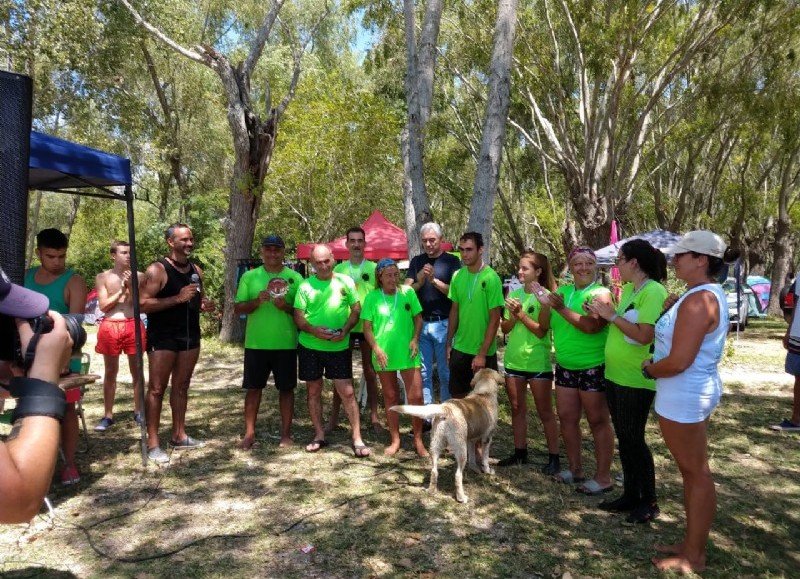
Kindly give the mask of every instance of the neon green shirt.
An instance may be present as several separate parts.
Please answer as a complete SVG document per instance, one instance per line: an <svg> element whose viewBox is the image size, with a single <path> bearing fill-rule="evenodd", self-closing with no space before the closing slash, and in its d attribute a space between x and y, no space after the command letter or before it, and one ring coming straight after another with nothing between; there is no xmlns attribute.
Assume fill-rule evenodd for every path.
<svg viewBox="0 0 800 579"><path fill-rule="evenodd" d="M292 315L277 308L271 301L261 303L247 318L245 341L245 348L269 350L278 349L296 349L297 345L298 333ZM236 303L246 302L257 298L271 280L277 278L285 279L288 284L288 290L284 298L288 304L293 305L299 286L304 281L300 274L286 267L279 273L269 273L262 266L246 272L241 277L235 298Z"/></svg>
<svg viewBox="0 0 800 579"><path fill-rule="evenodd" d="M332 329L342 329L350 315L351 309L358 301L353 282L349 277L334 273L330 280L321 280L315 276L308 278L301 283L293 306L304 313L307 320L312 326L320 326ZM299 336L299 343L305 347L316 350L334 352L349 349L349 335L340 341L323 340L309 333L300 331Z"/></svg>
<svg viewBox="0 0 800 579"><path fill-rule="evenodd" d="M551 351L552 347L551 336L549 330L543 339L538 337L526 327L522 322L517 320L508 336L508 340L504 356L504 368L528 372L552 372ZM526 294L523 287L510 292L508 297L518 299L522 305L523 310L529 317L538 322L541 309L541 304L534 294ZM512 319L509 311L504 309L504 319Z"/></svg>
<svg viewBox="0 0 800 579"><path fill-rule="evenodd" d="M463 267L456 272L451 281L448 296L451 301L458 304L458 326L454 339L453 348L461 352L472 355L477 355L484 340L489 321L490 310L494 308L502 308L504 304L502 289L502 283L496 272L490 266L484 266L478 273L472 274L467 267ZM496 339L493 339L486 355L493 355L496 351Z"/></svg>
<svg viewBox="0 0 800 579"><path fill-rule="evenodd" d="M339 264L334 267L334 272L350 277L353 280L359 301L363 307L366 296L377 287L375 274L376 268L376 263L365 259L359 266L353 266L350 261L345 261ZM360 318L358 322L352 330L354 332L363 332L363 323Z"/></svg>
<svg viewBox="0 0 800 579"><path fill-rule="evenodd" d="M394 371L420 367L419 350L414 357L410 356L409 344L414 336L414 318L423 311L415 291L410 286L400 285L394 295L384 295L382 290L376 289L368 294L362 306L361 319L372 322L372 329L376 343L387 355L388 360L385 368L378 367L374 352L372 356L373 367L378 371Z"/></svg>
<svg viewBox="0 0 800 579"><path fill-rule="evenodd" d="M606 339L608 332L608 326L596 334L588 334L575 327L567 321L557 312L553 310L551 316L551 324L556 361L559 365L568 370L583 370L596 367L604 363L604 352ZM557 289L556 293L562 295L567 308L582 315L588 315L582 306L589 298L594 299L596 296L609 293L608 289L596 282L580 290L576 289L574 285L564 286Z"/></svg>
<svg viewBox="0 0 800 579"><path fill-rule="evenodd" d="M641 373L641 364L644 359L651 358L649 344L639 345L629 338L614 324L610 324L608 337L605 348L605 377L619 385L655 390L655 381L644 378ZM633 283L627 283L623 287L617 314L634 323L641 323L654 325L661 313L667 296L667 290L658 282L649 280L635 293Z"/></svg>

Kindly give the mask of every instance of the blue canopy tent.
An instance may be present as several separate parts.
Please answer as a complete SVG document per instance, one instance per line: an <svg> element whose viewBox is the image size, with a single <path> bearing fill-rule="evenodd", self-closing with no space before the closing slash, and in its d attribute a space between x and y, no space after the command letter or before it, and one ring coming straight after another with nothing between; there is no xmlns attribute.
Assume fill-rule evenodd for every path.
<svg viewBox="0 0 800 579"><path fill-rule="evenodd" d="M126 202L130 252L130 263L133 276L132 291L134 318L138 319L140 315L137 272L138 268L135 239L132 182L129 159L37 132L31 130L30 143L28 189L59 192L119 200ZM138 367L137 378L144 385L141 326L135 325ZM146 428L144 420L141 427L142 436L141 441L143 466L147 464ZM140 406L144 409L144 393L142 388L140 394Z"/></svg>

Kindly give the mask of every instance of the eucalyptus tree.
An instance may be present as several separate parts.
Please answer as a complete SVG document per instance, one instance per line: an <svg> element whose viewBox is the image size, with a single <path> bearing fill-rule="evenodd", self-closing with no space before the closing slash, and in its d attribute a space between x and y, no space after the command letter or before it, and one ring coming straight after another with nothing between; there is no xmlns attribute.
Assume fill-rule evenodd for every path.
<svg viewBox="0 0 800 579"><path fill-rule="evenodd" d="M230 6L218 6L213 18L229 27L216 44L196 44L190 48L166 33L128 0L118 0L130 13L137 25L143 27L151 36L187 59L207 67L217 75L224 91L225 105L235 158L231 180L226 224L225 271L225 301L220 338L226 340L238 339L240 330L232 308L237 278L237 259L250 256L256 223L263 197L263 184L269 168L277 138L279 122L294 97L302 70L303 58L329 11L328 2L299 2L286 6L285 0L274 0L267 6L257 2L240 2ZM282 98L273 106L272 80L258 68L270 40L279 34L284 45L269 45L273 56L285 57L285 67L292 70ZM251 86L256 78L263 82L264 91L252 91ZM258 96L263 97L263 106L253 99ZM187 6L187 18L193 9Z"/></svg>
<svg viewBox="0 0 800 579"><path fill-rule="evenodd" d="M586 3L570 0L544 0L529 4L522 17L518 63L520 93L528 106L525 117L515 116L511 122L530 145L561 173L581 239L595 246L606 244L612 219L627 212L642 174L642 158L653 130L657 106L666 98L680 93L686 99L692 98L690 70L694 63L715 53L730 26L748 7L749 2L731 3L715 0L707 2L660 1L645 3L635 1Z"/></svg>

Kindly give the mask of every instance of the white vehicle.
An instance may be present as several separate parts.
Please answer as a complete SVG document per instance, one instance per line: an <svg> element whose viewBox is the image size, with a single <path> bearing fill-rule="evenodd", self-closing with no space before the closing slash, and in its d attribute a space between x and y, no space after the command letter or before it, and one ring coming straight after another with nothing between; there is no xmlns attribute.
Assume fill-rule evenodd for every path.
<svg viewBox="0 0 800 579"><path fill-rule="evenodd" d="M751 301L755 300L755 295L751 288L745 283L739 283L740 293L737 295L735 278L730 277L721 285L726 293L731 329L744 330L748 323Z"/></svg>

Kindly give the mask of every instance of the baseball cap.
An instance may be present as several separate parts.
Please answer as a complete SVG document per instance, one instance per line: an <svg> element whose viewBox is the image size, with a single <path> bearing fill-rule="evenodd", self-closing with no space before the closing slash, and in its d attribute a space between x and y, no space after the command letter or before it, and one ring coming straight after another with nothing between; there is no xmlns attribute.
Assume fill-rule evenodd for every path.
<svg viewBox="0 0 800 579"><path fill-rule="evenodd" d="M686 234L674 245L665 252L672 255L689 252L693 252L719 258L723 258L727 248L726 244L720 236L708 230L695 230Z"/></svg>
<svg viewBox="0 0 800 579"><path fill-rule="evenodd" d="M12 283L4 272L0 267L0 314L21 318L34 318L46 313L49 307L49 299L44 295Z"/></svg>
<svg viewBox="0 0 800 579"><path fill-rule="evenodd" d="M274 246L277 247L284 248L285 246L283 239L280 236L272 234L274 235L269 235L264 238L262 242L262 247Z"/></svg>

